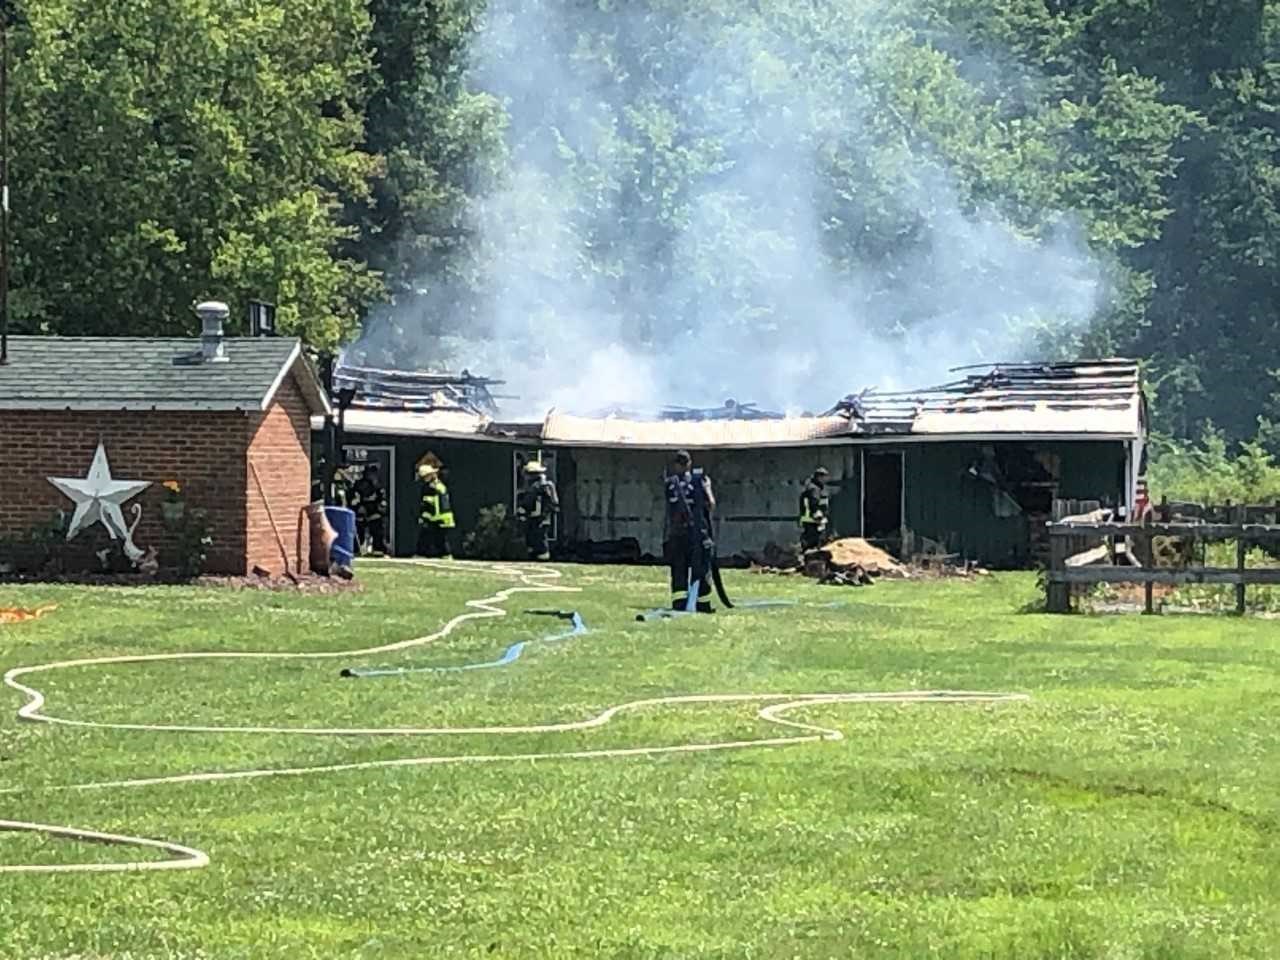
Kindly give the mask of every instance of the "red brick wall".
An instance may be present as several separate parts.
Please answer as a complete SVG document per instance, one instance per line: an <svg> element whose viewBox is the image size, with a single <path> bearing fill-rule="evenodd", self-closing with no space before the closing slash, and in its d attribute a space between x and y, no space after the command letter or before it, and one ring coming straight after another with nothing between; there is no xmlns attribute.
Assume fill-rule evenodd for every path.
<svg viewBox="0 0 1280 960"><path fill-rule="evenodd" d="M153 485L124 506L126 523L133 524L132 504L142 505L142 517L133 538L140 548L172 549L176 543L160 518L164 480L178 480L189 508L207 509L213 529L214 544L209 555L208 572L239 573L244 571L246 498L245 471L249 418L243 413L8 411L0 413L0 538L20 537L61 509L70 512L74 504L48 482L49 476L80 478L86 476L100 439L104 445L114 479L150 481ZM73 565L92 569L97 565L93 552L112 543L102 524L96 524L67 544L67 560Z"/></svg>
<svg viewBox="0 0 1280 960"><path fill-rule="evenodd" d="M311 485L310 450L310 412L294 376L290 374L281 385L269 411L251 418L246 482L247 498L247 568L257 566L277 574L284 572L286 555L290 571L308 570L309 535L303 511L310 501Z"/></svg>

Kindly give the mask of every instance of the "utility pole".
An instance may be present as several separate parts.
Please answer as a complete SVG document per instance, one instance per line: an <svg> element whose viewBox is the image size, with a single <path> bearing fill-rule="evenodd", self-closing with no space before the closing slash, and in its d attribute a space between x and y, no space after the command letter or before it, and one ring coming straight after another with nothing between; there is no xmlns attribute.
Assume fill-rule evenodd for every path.
<svg viewBox="0 0 1280 960"><path fill-rule="evenodd" d="M7 339L9 314L8 303L9 281L9 160L8 117L8 65L9 9L8 0L0 0L0 366L8 363L8 348Z"/></svg>

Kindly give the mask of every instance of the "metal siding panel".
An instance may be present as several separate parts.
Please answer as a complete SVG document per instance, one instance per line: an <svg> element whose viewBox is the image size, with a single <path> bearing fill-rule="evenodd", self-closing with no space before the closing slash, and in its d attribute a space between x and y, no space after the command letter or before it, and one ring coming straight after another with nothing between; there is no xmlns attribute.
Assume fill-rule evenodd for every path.
<svg viewBox="0 0 1280 960"><path fill-rule="evenodd" d="M1114 442L1083 441L1045 445L1045 449L1060 455L1062 464L1059 496L1068 499L1109 499L1114 503L1125 503L1124 471L1126 460L1126 443L1118 441Z"/></svg>
<svg viewBox="0 0 1280 960"><path fill-rule="evenodd" d="M823 462L832 473L834 489L831 496L832 522L836 536L862 536L862 510L861 472L863 450L853 446L831 449L829 458Z"/></svg>
<svg viewBox="0 0 1280 960"><path fill-rule="evenodd" d="M412 555L417 548L417 519L420 507L416 468L417 461L430 450L443 461L458 527L456 535L459 547L462 538L475 527L480 509L500 503L510 506L513 494L511 475L513 445L481 441L449 440L413 437L395 439L396 461L396 551L399 556ZM346 433L343 442L349 445L388 445L393 439L385 436Z"/></svg>
<svg viewBox="0 0 1280 960"><path fill-rule="evenodd" d="M985 485L963 477L967 465L980 454L982 444L972 443L917 444L908 448L906 492L908 525L915 533L945 543L949 549L991 566L1025 562L1029 551L1029 531L1025 516L998 518L993 514L990 493ZM1061 458L1060 498L1083 499L1122 496L1123 442L1087 442L1031 443L1031 449L1056 454Z"/></svg>
<svg viewBox="0 0 1280 960"><path fill-rule="evenodd" d="M836 478L854 477L852 491L844 496L856 496L857 449L851 446L839 448L709 451L695 456L695 466L702 466L712 478L717 502L717 538L720 551L727 556L762 548L770 542L784 545L798 541L798 499L804 483L818 464L826 465ZM665 506L661 479L670 454L664 452L578 448L572 452L578 469L575 490L579 507L572 526L578 539L609 540L635 536L644 552L660 555L665 529Z"/></svg>
<svg viewBox="0 0 1280 960"><path fill-rule="evenodd" d="M635 537L643 553L661 554L664 516L661 477L665 454L654 451L626 451L584 448L574 450L572 455L576 466L575 494L577 501L577 514L572 523L576 538L585 541L601 541Z"/></svg>
<svg viewBox="0 0 1280 960"><path fill-rule="evenodd" d="M1026 549L1026 522L1022 516L1004 519L994 516L990 490L986 485L964 477L965 469L980 452L980 445L962 443L915 444L907 449L905 474L907 527L915 533L945 544L948 550L990 565L1007 564Z"/></svg>

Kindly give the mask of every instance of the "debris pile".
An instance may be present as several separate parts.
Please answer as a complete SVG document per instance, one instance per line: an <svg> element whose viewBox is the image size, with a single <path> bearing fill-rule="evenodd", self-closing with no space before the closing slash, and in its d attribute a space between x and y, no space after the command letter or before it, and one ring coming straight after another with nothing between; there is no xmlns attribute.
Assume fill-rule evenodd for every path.
<svg viewBox="0 0 1280 960"><path fill-rule="evenodd" d="M904 564L882 549L861 538L849 537L833 541L818 549L801 554L796 546L782 547L770 542L763 550L746 554L752 572L782 575L801 573L824 584L847 586L870 585L877 578L896 579L971 578L990 575L987 570L957 554L944 554L939 546L934 552L914 553L909 564Z"/></svg>
<svg viewBox="0 0 1280 960"><path fill-rule="evenodd" d="M922 578L943 578L952 577L969 578L990 576L990 571L982 567L975 561L962 559L958 554L918 554L912 557L910 567L912 576Z"/></svg>
<svg viewBox="0 0 1280 960"><path fill-rule="evenodd" d="M904 579L909 577L909 571L890 554L861 538L850 537L833 541L812 554L826 555L829 564L837 568L856 566L860 566L873 576L884 576L889 578Z"/></svg>
<svg viewBox="0 0 1280 960"><path fill-rule="evenodd" d="M801 565L801 555L797 545L780 546L773 542L769 542L762 551L752 551L745 554L752 572L788 575L798 572Z"/></svg>

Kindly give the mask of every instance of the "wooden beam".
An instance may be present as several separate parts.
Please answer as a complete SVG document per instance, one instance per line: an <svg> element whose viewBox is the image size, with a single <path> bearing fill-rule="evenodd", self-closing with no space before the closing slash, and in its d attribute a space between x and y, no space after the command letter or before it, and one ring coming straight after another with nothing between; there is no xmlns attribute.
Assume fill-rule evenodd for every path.
<svg viewBox="0 0 1280 960"><path fill-rule="evenodd" d="M1114 512L1111 508L1099 508L1086 513L1065 517L1052 522L1057 523L1090 524L1110 521Z"/></svg>
<svg viewBox="0 0 1280 960"><path fill-rule="evenodd" d="M1182 537L1192 539L1216 539L1223 540L1245 538L1251 541L1280 541L1280 526L1249 524L1152 523L1148 525L1119 523L1093 523L1069 524L1058 522L1049 522L1049 532L1051 536L1137 536L1142 535Z"/></svg>
<svg viewBox="0 0 1280 960"><path fill-rule="evenodd" d="M1047 580L1057 583L1102 583L1185 584L1194 583L1235 585L1241 583L1258 585L1280 585L1280 568L1258 568L1246 569L1242 575L1237 568L1146 569L1131 567L1115 567L1093 566L1047 572Z"/></svg>
<svg viewBox="0 0 1280 960"><path fill-rule="evenodd" d="M1104 544L1073 555L1065 560L1065 565L1068 569L1096 564L1111 557L1110 544Z"/></svg>

